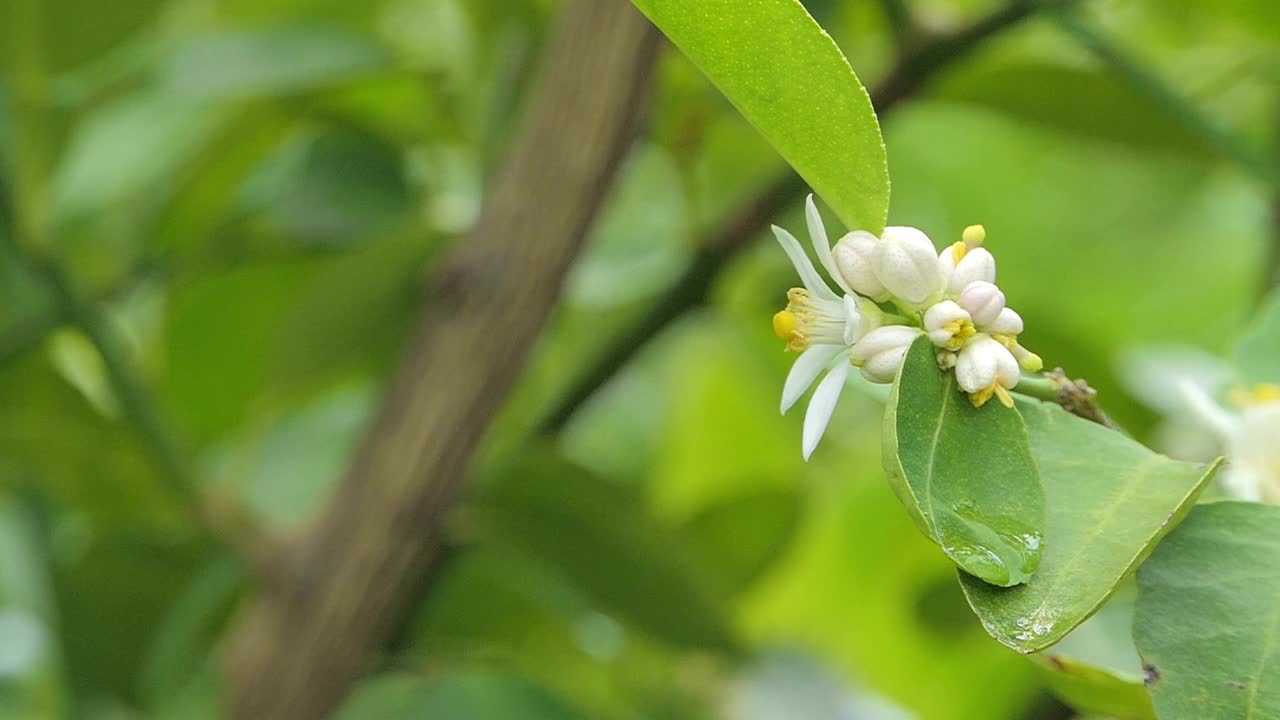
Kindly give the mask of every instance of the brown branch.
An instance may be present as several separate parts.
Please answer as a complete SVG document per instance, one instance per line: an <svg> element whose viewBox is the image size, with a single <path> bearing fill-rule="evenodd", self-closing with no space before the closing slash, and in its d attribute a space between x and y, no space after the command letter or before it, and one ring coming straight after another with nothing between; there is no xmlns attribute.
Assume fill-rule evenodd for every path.
<svg viewBox="0 0 1280 720"><path fill-rule="evenodd" d="M231 691L231 716L254 720L322 718L337 705L403 607L406 596L441 543L443 518L457 496L475 446L518 375L628 144L645 97L658 34L625 0L569 0L561 11L547 51L543 81L473 232L434 274L430 301L418 321L414 338L353 464L318 523L286 546L277 577L265 585L234 627L224 655Z"/></svg>
<svg viewBox="0 0 1280 720"><path fill-rule="evenodd" d="M702 239L694 260L674 285L655 301L648 313L620 333L617 338L571 386L537 425L538 433L551 434L559 431L582 405L670 323L703 304L710 289L721 272L736 255L748 246L773 218L802 197L806 184L788 168L772 180ZM882 122L902 102L912 97L941 70L969 54L984 42L1042 10L1069 4L1073 1L1035 2L1029 0L1012 0L1008 4L959 31L934 38L915 50L905 54L871 93L873 104Z"/></svg>

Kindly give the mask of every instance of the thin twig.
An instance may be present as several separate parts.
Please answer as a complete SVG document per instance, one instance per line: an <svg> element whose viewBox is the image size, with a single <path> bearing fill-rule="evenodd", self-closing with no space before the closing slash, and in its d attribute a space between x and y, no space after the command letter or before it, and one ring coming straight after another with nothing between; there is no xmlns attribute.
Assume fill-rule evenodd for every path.
<svg viewBox="0 0 1280 720"><path fill-rule="evenodd" d="M1054 13L1059 26L1122 79L1137 93L1143 95L1224 157L1234 162L1260 180L1280 189L1280 166L1264 153L1257 150L1197 108L1163 79L1069 9Z"/></svg>
<svg viewBox="0 0 1280 720"><path fill-rule="evenodd" d="M1060 405L1069 413L1114 430L1120 429L1109 417L1102 408L1097 399L1097 392L1083 379L1071 380L1060 367L1046 373L1023 375L1016 388L1016 392Z"/></svg>
<svg viewBox="0 0 1280 720"><path fill-rule="evenodd" d="M897 47L900 53L906 50L911 46L915 28L911 12L907 5L906 0L881 0L880 4Z"/></svg>
<svg viewBox="0 0 1280 720"><path fill-rule="evenodd" d="M703 304L712 285L729 262L751 242L770 220L799 200L805 187L804 182L788 169L769 182L701 240L698 253L686 271L652 306L646 314L619 334L614 342L571 385L556 404L536 425L538 433L551 434L558 432L582 405L670 323ZM986 40L1016 25L1043 8L1061 6L1072 0L1059 0L1053 4L1015 0L1004 7L952 34L936 38L917 50L902 57L871 94L874 107L882 120L901 103L914 95L943 68L966 56Z"/></svg>

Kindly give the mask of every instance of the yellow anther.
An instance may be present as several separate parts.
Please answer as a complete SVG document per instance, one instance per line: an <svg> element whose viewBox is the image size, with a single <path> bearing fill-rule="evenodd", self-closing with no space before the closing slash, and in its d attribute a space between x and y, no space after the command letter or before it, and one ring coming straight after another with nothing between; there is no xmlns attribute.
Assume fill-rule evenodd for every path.
<svg viewBox="0 0 1280 720"><path fill-rule="evenodd" d="M962 234L963 243L970 249L981 246L986 236L985 228L981 225L972 225L965 228Z"/></svg>
<svg viewBox="0 0 1280 720"><path fill-rule="evenodd" d="M799 324L799 320L795 314L788 310L782 310L773 315L772 322L774 332L777 337L785 341L791 341L795 334Z"/></svg>
<svg viewBox="0 0 1280 720"><path fill-rule="evenodd" d="M1022 370L1029 372L1038 372L1043 369L1043 362L1041 357L1034 353L1029 352L1019 359L1019 365Z"/></svg>
<svg viewBox="0 0 1280 720"><path fill-rule="evenodd" d="M958 264L963 258L968 251L968 247L964 241L958 241L951 246L950 250L954 264Z"/></svg>
<svg viewBox="0 0 1280 720"><path fill-rule="evenodd" d="M942 326L942 329L949 333L951 337L944 346L946 350L956 351L960 350L965 344L968 339L976 334L977 330L971 321L961 318L952 321Z"/></svg>
<svg viewBox="0 0 1280 720"><path fill-rule="evenodd" d="M1005 334L992 335L992 338L1012 351L1018 343L1016 336Z"/></svg>
<svg viewBox="0 0 1280 720"><path fill-rule="evenodd" d="M981 389L976 392L968 394L971 404L975 407L981 407L993 396L995 385Z"/></svg>
<svg viewBox="0 0 1280 720"><path fill-rule="evenodd" d="M1238 406L1247 406L1280 402L1280 385L1272 383L1263 383L1250 388L1243 388L1239 387L1232 389L1230 396L1232 402Z"/></svg>
<svg viewBox="0 0 1280 720"><path fill-rule="evenodd" d="M1003 405L1007 408L1014 408L1014 400L1006 388L997 383L994 387L994 392L1001 403Z"/></svg>

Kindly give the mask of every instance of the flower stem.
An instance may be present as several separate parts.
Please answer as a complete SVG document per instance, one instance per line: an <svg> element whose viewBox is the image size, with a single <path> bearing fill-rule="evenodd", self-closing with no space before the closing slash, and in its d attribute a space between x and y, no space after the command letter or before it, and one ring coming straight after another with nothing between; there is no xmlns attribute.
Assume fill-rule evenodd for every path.
<svg viewBox="0 0 1280 720"><path fill-rule="evenodd" d="M1018 393L1046 401L1057 402L1061 391L1059 384L1052 379L1040 373L1022 375L1015 389Z"/></svg>

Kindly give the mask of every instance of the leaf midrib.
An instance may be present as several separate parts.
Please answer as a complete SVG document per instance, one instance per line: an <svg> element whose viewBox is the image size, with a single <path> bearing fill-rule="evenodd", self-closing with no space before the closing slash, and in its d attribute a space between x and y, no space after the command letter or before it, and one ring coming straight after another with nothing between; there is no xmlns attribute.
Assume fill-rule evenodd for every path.
<svg viewBox="0 0 1280 720"><path fill-rule="evenodd" d="M945 418L949 405L952 401L953 389L952 380L949 375L944 382L943 393L943 400L940 406L937 422L929 450L929 462L925 478L924 495L929 511L927 518L934 531L935 536L941 544L940 532L934 521L934 501L932 493L932 484L935 472L937 449L939 445Z"/></svg>

